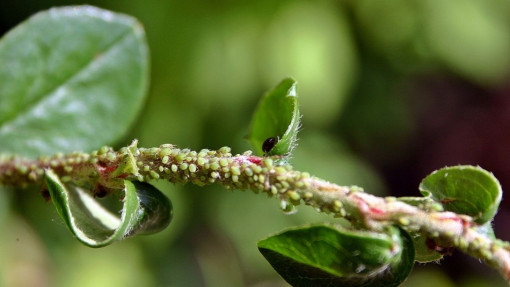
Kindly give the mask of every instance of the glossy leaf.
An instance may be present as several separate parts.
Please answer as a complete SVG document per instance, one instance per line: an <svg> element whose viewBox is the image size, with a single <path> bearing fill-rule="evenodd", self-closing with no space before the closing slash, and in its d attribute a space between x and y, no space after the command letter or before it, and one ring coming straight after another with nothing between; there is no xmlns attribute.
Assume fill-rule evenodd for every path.
<svg viewBox="0 0 510 287"><path fill-rule="evenodd" d="M64 184L52 170L46 170L46 184L57 212L69 229L82 243L91 247L102 247L132 235L158 232L168 226L172 218L172 205L168 198L155 188L147 183L125 181L124 196L120 217L104 207L82 188L69 184Z"/></svg>
<svg viewBox="0 0 510 287"><path fill-rule="evenodd" d="M499 181L495 178L493 174L479 167L469 166L456 166L452 167L447 167L436 171L426 177L420 184L419 189L424 196L429 197L441 203L445 210L461 214L465 214L473 217L477 223L481 224L491 221L496 213L502 198L502 190Z"/></svg>
<svg viewBox="0 0 510 287"><path fill-rule="evenodd" d="M256 153L260 155L266 154L269 155L285 155L290 153L295 146L300 123L300 116L297 98L297 82L290 78L286 78L278 86L264 96L261 100L252 118L250 135L248 137ZM271 138L275 138L275 145L264 152L263 147L265 141Z"/></svg>
<svg viewBox="0 0 510 287"><path fill-rule="evenodd" d="M9 32L0 40L0 142L0 153L16 153L27 157L79 150L89 151L117 140L127 132L141 108L148 86L149 64L148 50L143 29L135 18L89 6L75 6L52 9L38 13Z"/></svg>
<svg viewBox="0 0 510 287"><path fill-rule="evenodd" d="M259 250L279 274L289 283L293 286L398 286L408 275L414 265L414 249L410 237L403 231L393 227L388 234L350 231L323 225L300 228L288 230L263 240L258 243Z"/></svg>

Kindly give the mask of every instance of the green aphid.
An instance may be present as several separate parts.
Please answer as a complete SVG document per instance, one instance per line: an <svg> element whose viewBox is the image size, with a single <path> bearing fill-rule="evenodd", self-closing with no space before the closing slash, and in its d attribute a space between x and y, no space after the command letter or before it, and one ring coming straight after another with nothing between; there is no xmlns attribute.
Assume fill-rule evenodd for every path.
<svg viewBox="0 0 510 287"><path fill-rule="evenodd" d="M186 158L186 154L182 153L180 153L176 155L175 158L176 162L178 163L182 163L182 161Z"/></svg>
<svg viewBox="0 0 510 287"><path fill-rule="evenodd" d="M227 154L231 152L231 148L227 146L223 146L225 147L221 147L218 151L222 154Z"/></svg>
<svg viewBox="0 0 510 287"><path fill-rule="evenodd" d="M150 172L151 177L155 179L159 179L160 175L156 172L152 170Z"/></svg>
<svg viewBox="0 0 510 287"><path fill-rule="evenodd" d="M98 150L97 154L101 155L106 153L111 149L107 146L103 146Z"/></svg>
<svg viewBox="0 0 510 287"><path fill-rule="evenodd" d="M227 159L223 158L219 160L219 164L223 167L225 167L229 164L228 163Z"/></svg>
<svg viewBox="0 0 510 287"><path fill-rule="evenodd" d="M300 196L297 192L293 191L288 191L287 193L289 197L292 201L298 201L302 198Z"/></svg>
<svg viewBox="0 0 510 287"><path fill-rule="evenodd" d="M170 155L172 150L169 148L164 148L159 151L159 156L162 157L168 156Z"/></svg>
<svg viewBox="0 0 510 287"><path fill-rule="evenodd" d="M281 173L281 174L286 172L287 170L283 167L279 166L275 168L275 170L277 173Z"/></svg>
<svg viewBox="0 0 510 287"><path fill-rule="evenodd" d="M238 168L240 167L234 166L230 168L231 173L234 175L240 175L241 173L240 169Z"/></svg>
<svg viewBox="0 0 510 287"><path fill-rule="evenodd" d="M217 170L221 167L220 166L217 162L213 162L210 166L210 169L213 170Z"/></svg>
<svg viewBox="0 0 510 287"><path fill-rule="evenodd" d="M200 157L197 159L197 163L199 166L203 166L206 162L206 159L202 158L204 157Z"/></svg>

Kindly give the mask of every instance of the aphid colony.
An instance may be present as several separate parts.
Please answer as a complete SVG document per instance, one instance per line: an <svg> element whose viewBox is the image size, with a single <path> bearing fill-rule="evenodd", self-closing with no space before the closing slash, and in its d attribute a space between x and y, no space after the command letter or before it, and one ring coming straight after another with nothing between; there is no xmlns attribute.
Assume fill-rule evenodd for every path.
<svg viewBox="0 0 510 287"><path fill-rule="evenodd" d="M309 186L309 174L293 171L291 166L285 165L276 165L274 161L279 156L267 157L257 157L252 155L250 151L232 156L228 147L221 148L217 151L213 151L204 149L197 153L188 149L166 148L162 146L158 149L138 149L135 155L138 160L137 164L140 169L138 180L150 181L156 179L161 179L182 183L191 182L198 185L203 185L220 182L224 187L243 190L248 189L258 192L265 192L271 196L278 196L282 201L289 202L281 207L287 211L288 206L297 205L303 200L307 201L314 197L310 192L304 192Z"/></svg>
<svg viewBox="0 0 510 287"><path fill-rule="evenodd" d="M138 149L137 163L140 173L138 180L148 180L164 178L174 182L183 182L191 181L196 184L202 185L215 182L220 180L227 184L231 183L231 187L238 188L251 186L261 190L267 189L267 174L274 168L273 159L269 158L260 158L252 156L250 151L233 156L229 147L224 147L216 151L204 149L197 153L188 149L168 148L163 146L158 149Z"/></svg>
<svg viewBox="0 0 510 287"><path fill-rule="evenodd" d="M251 151L232 156L230 147L222 147L216 151L203 149L198 152L187 149L179 149L172 145L165 145L155 148L137 148L135 143L116 152L110 147L104 147L90 153L73 153L66 155L59 154L51 157L46 157L33 161L20 158L15 165L3 166L0 156L0 169L9 169L4 174L11 178L22 177L30 178L30 182L43 183L44 169L53 169L63 182L72 182L76 184L87 184L92 187L97 186L101 188L115 189L120 179L147 181L162 179L172 182L184 183L189 182L200 185L219 183L228 189L252 190L256 192L265 192L271 196L276 196L282 200L282 209L287 210L294 205L298 205L302 201L309 202L312 206L342 215L344 212L340 202L315 202L317 199L310 190L310 175L305 172L293 171L290 165L280 165L275 162L281 158L280 156L267 156L263 157L253 156ZM269 138L264 143L263 148L266 153L270 151L278 141L274 138ZM95 189L94 194L99 197L103 196L103 189ZM9 178L0 178L0 182L7 182ZM80 182L75 181L80 178Z"/></svg>

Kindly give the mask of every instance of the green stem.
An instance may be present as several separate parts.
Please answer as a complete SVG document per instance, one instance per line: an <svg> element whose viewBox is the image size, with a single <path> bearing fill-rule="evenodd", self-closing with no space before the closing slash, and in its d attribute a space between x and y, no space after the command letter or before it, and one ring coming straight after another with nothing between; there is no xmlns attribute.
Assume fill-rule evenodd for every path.
<svg viewBox="0 0 510 287"><path fill-rule="evenodd" d="M177 148L172 145L165 145L155 148L136 148L136 141L130 146L115 152L112 148L104 147L91 153L73 153L66 155L58 155L31 160L13 156L0 156L0 185L22 187L32 184L42 185L45 169L52 169L62 180L96 187L100 186L104 190L117 189L121 184L121 179L144 181L165 180L172 182L185 183L191 182L200 186L211 184L219 184L228 189L252 190L257 193L262 192L278 198L282 203L282 209L286 210L302 202L315 208L319 211L348 219L357 227L368 230L380 231L389 225L397 225L411 233L418 233L443 245L455 247L472 256L483 260L500 271L506 280L510 282L510 243L488 237L476 230L477 225L471 217L443 211L433 204L410 205L393 197L380 198L363 192L361 188L355 186L349 187L336 185L303 172L293 170L291 166L277 164L282 161L280 156L264 157L253 156L250 152L233 155L228 147L213 151L204 149L198 152Z"/></svg>

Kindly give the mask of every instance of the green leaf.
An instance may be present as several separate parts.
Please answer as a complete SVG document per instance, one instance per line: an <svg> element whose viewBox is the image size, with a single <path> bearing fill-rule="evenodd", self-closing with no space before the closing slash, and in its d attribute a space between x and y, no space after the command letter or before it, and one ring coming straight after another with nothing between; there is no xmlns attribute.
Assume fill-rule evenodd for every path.
<svg viewBox="0 0 510 287"><path fill-rule="evenodd" d="M502 198L502 190L499 181L495 178L493 174L479 167L461 165L461 166L446 167L436 171L427 176L420 184L419 189L424 196L430 197L443 205L445 210L467 215L472 216L477 223L481 224L491 221L496 213Z"/></svg>
<svg viewBox="0 0 510 287"><path fill-rule="evenodd" d="M263 240L258 243L259 250L279 274L289 283L293 286L397 286L406 279L414 264L414 249L410 238L405 231L393 227L387 234L379 233L349 231L321 225L303 228L291 229Z"/></svg>
<svg viewBox="0 0 510 287"><path fill-rule="evenodd" d="M104 207L82 188L69 184L64 184L52 170L47 170L45 177L49 193L58 213L69 229L82 243L91 247L102 247L136 234L144 234L157 232L167 227L172 218L172 205L168 198L155 188L147 183L125 181L124 196L120 217Z"/></svg>
<svg viewBox="0 0 510 287"><path fill-rule="evenodd" d="M248 137L256 153L260 155L265 154L262 147L265 141L270 138L274 138L276 143L267 153L267 155L285 155L290 153L296 144L297 135L300 123L300 116L297 98L297 82L290 78L286 78L278 86L264 96L259 103L257 108L252 118L250 135Z"/></svg>
<svg viewBox="0 0 510 287"><path fill-rule="evenodd" d="M140 110L147 91L149 71L149 56L143 29L135 18L89 6L75 6L52 9L38 13L9 32L0 40L0 142L0 152L15 153L28 157L79 150L89 151L108 143L113 143L126 133Z"/></svg>

